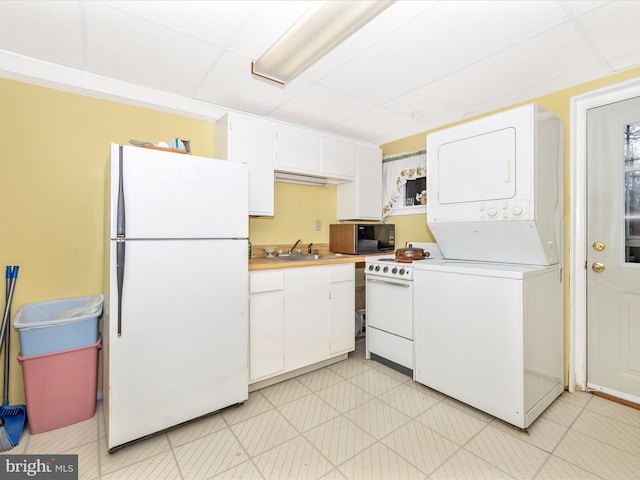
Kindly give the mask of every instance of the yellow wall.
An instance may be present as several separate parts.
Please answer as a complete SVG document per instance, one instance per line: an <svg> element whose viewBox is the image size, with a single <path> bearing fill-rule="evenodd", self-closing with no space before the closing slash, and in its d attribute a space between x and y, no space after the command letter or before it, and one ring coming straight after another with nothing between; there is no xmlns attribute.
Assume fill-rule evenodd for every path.
<svg viewBox="0 0 640 480"><path fill-rule="evenodd" d="M329 243L329 223L336 223L336 185L330 185L326 188L313 186L276 182L275 187L274 217L251 217L249 223L250 240L255 245L284 244L293 243L298 239L303 239L303 245L310 243ZM316 220L320 220L320 230L316 231Z"/></svg>
<svg viewBox="0 0 640 480"><path fill-rule="evenodd" d="M533 102L537 103L560 118L564 125L564 265L565 331L565 384L568 384L569 346L569 284L570 280L569 275L569 252L573 241L569 236L570 228L570 117L571 99L576 96L636 77L640 76L640 66L608 77L555 92L512 105L501 110L509 109L522 104ZM381 146L384 156L424 148L426 143L426 136L430 131L425 132L385 144ZM402 235L405 228L408 232L413 228L416 233L423 232L422 225L425 220L424 215L412 215L410 216L389 216L387 222L403 226L400 235ZM425 232L424 241L433 241L428 226ZM416 238L410 238L417 241L422 239Z"/></svg>
<svg viewBox="0 0 640 480"><path fill-rule="evenodd" d="M207 122L40 87L0 78L0 130L3 143L0 153L0 264L3 274L5 265L20 265L12 311L12 319L21 305L42 300L95 294L102 292L104 172L111 142L127 143L130 138L155 141L168 140L175 137L191 140L193 154L213 157L213 126ZM11 403L24 403L21 370L16 361L11 367ZM16 358L19 351L18 336L12 328L11 357Z"/></svg>

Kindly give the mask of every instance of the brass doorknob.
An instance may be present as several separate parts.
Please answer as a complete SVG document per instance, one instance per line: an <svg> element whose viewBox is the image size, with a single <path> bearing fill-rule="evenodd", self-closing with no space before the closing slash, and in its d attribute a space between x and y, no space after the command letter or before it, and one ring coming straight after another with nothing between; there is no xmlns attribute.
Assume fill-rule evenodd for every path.
<svg viewBox="0 0 640 480"><path fill-rule="evenodd" d="M594 250L599 251L599 252L604 250L605 248L605 243L600 241L595 241L592 246Z"/></svg>
<svg viewBox="0 0 640 480"><path fill-rule="evenodd" d="M604 271L605 269L605 265L602 263L598 262L594 262L592 265L592 270L597 273L600 273Z"/></svg>

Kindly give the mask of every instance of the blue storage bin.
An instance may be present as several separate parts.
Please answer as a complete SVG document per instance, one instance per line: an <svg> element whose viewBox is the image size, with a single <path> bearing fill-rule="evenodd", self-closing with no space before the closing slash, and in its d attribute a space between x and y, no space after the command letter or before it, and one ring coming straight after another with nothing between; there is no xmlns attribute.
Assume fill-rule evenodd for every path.
<svg viewBox="0 0 640 480"><path fill-rule="evenodd" d="M26 304L19 309L14 320L14 327L18 330L21 350L20 354L24 357L49 353L70 349L82 347L96 343L98 336L98 319L102 313L103 295L97 295L53 300Z"/></svg>

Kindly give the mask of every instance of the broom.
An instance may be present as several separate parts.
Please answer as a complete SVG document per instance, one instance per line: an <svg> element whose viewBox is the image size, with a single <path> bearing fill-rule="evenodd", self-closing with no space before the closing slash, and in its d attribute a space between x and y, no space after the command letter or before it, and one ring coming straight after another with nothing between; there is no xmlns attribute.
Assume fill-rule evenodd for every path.
<svg viewBox="0 0 640 480"><path fill-rule="evenodd" d="M8 384L10 353L10 342L9 335L10 327L9 323L10 311L13 295L18 274L18 266L7 266L6 270L7 288L7 297L2 325L0 332L0 349L4 343L5 350L4 361L5 359L4 376L4 396L3 403L0 407L0 451L6 451L16 446L19 442L26 416L26 406L8 406Z"/></svg>

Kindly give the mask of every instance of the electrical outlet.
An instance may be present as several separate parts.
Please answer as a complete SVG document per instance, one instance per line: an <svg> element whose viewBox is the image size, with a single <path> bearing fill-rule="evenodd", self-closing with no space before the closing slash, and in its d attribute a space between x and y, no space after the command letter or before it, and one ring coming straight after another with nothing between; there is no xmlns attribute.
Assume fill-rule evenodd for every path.
<svg viewBox="0 0 640 480"><path fill-rule="evenodd" d="M321 220L316 220L315 223L315 230L317 231L321 231Z"/></svg>

